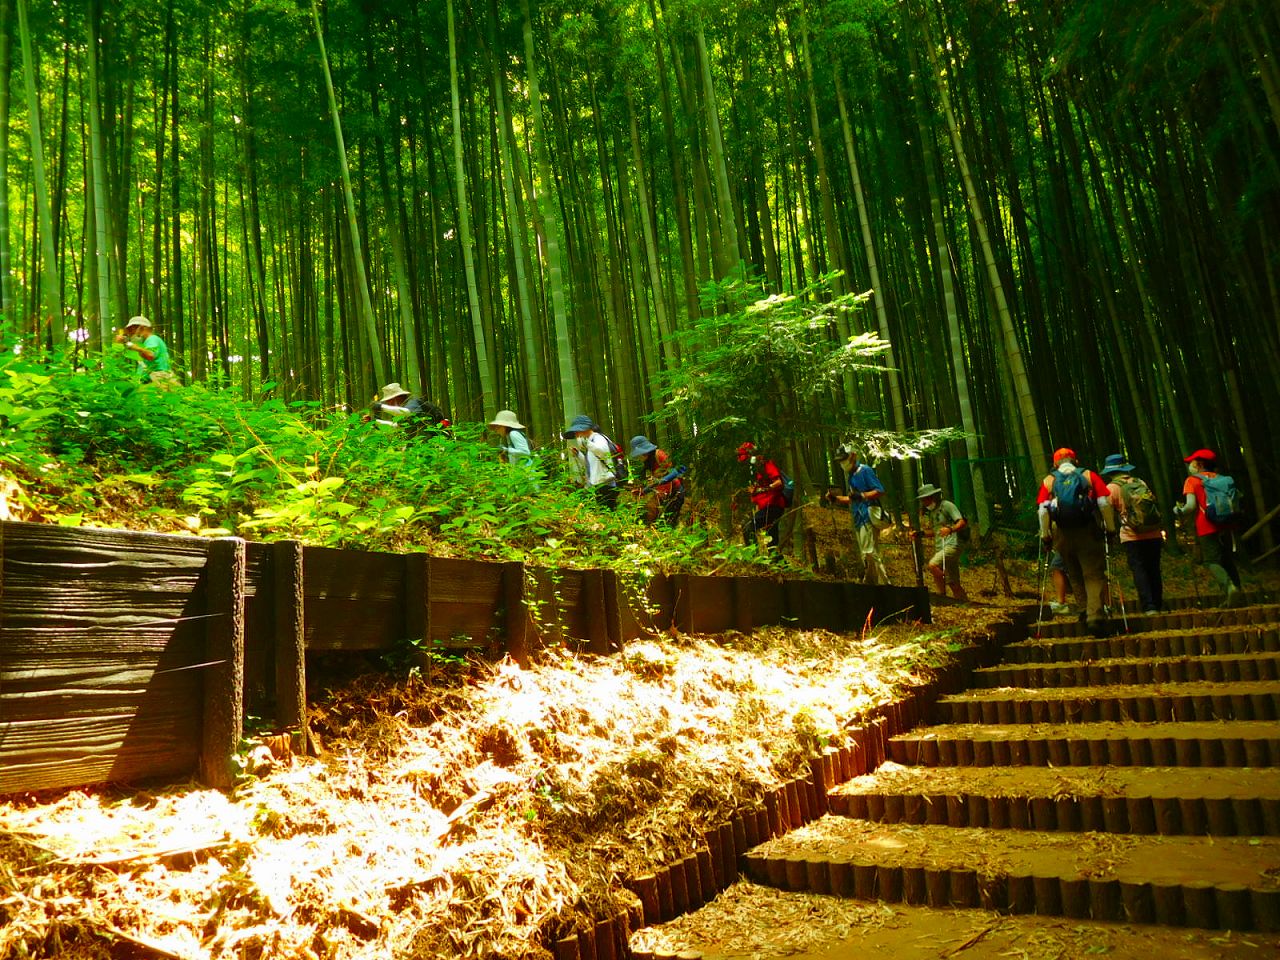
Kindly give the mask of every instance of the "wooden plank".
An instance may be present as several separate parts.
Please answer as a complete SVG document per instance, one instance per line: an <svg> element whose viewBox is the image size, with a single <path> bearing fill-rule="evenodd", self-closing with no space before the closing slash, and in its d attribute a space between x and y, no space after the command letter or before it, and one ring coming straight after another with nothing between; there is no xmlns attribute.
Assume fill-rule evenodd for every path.
<svg viewBox="0 0 1280 960"><path fill-rule="evenodd" d="M875 588L856 583L845 582L841 584L843 594L844 631L861 633L874 618L877 601Z"/></svg>
<svg viewBox="0 0 1280 960"><path fill-rule="evenodd" d="M206 653L208 664L204 669L203 724L199 769L200 779L209 786L222 789L231 787L235 778L231 764L243 732L244 607L245 542L238 538L227 538L210 542L205 590L208 618L206 622Z"/></svg>
<svg viewBox="0 0 1280 960"><path fill-rule="evenodd" d="M806 629L823 629L835 631L844 630L846 622L843 600L843 592L839 584L820 581L811 581L804 584L804 620Z"/></svg>
<svg viewBox="0 0 1280 960"><path fill-rule="evenodd" d="M523 562L515 561L503 564L503 612L506 634L506 653L523 667L529 666L528 636L529 630L529 615L525 599L525 570Z"/></svg>
<svg viewBox="0 0 1280 960"><path fill-rule="evenodd" d="M734 607L733 580L728 577L704 576L688 576L690 631L698 633L720 633L732 628L735 620Z"/></svg>
<svg viewBox="0 0 1280 960"><path fill-rule="evenodd" d="M461 603L433 601L431 605L429 640L433 643L448 644L458 642L464 645L487 644L505 628L505 622L496 598L487 604L469 602Z"/></svg>
<svg viewBox="0 0 1280 960"><path fill-rule="evenodd" d="M399 603L402 597L404 572L403 556L399 554L347 550L319 547L305 547L304 552L304 594L308 601L318 599L356 601L363 604L380 602Z"/></svg>
<svg viewBox="0 0 1280 960"><path fill-rule="evenodd" d="M412 640L422 640L429 636L430 603L429 594L430 566L432 559L428 555L419 553L404 554L404 579L403 610L405 637Z"/></svg>
<svg viewBox="0 0 1280 960"><path fill-rule="evenodd" d="M563 643L577 643L585 639L588 634L580 599L583 587L582 571L569 570L550 570L543 568L533 568L531 574L536 589L525 594L530 607L539 640L544 645Z"/></svg>
<svg viewBox="0 0 1280 960"><path fill-rule="evenodd" d="M671 577L673 597L673 609L672 624L674 629L686 633L693 632L693 623L692 598L690 582L690 576L686 574L676 574Z"/></svg>
<svg viewBox="0 0 1280 960"><path fill-rule="evenodd" d="M305 600L304 615L305 648L309 651L374 650L388 649L407 636L404 626L403 601L382 601L363 603L351 598L310 598Z"/></svg>
<svg viewBox="0 0 1280 960"><path fill-rule="evenodd" d="M189 703L200 701L197 688L186 701L174 696L158 698L152 707L112 716L96 716L90 724L74 717L0 722L0 734L3 738L3 760L0 764L0 794L63 788L106 782L126 782L159 777L186 777L196 768L198 737L191 735Z"/></svg>
<svg viewBox="0 0 1280 960"><path fill-rule="evenodd" d="M432 582L431 601L436 602L495 604L499 602L503 589L503 565L489 562L449 558L432 558Z"/></svg>
<svg viewBox="0 0 1280 960"><path fill-rule="evenodd" d="M782 624L801 629L807 628L805 608L806 591L804 582L789 580L784 582L784 608Z"/></svg>
<svg viewBox="0 0 1280 960"><path fill-rule="evenodd" d="M640 620L654 633L665 632L673 627L675 616L675 583L674 578L665 574L658 574L651 578L645 589L645 605Z"/></svg>
<svg viewBox="0 0 1280 960"><path fill-rule="evenodd" d="M615 574L615 578L618 608L618 636L620 645L657 631L654 622L655 614L648 609L650 601L646 589L657 577L653 578L647 583L638 575Z"/></svg>
<svg viewBox="0 0 1280 960"><path fill-rule="evenodd" d="M272 589L274 632L275 719L278 726L286 728L306 727L306 717L304 564L302 544L295 541L283 541L273 544Z"/></svg>
<svg viewBox="0 0 1280 960"><path fill-rule="evenodd" d="M783 583L773 578L761 577L738 578L740 592L745 592L749 603L745 616L750 620L752 627L778 625L783 623L786 610L786 599Z"/></svg>
<svg viewBox="0 0 1280 960"><path fill-rule="evenodd" d="M200 741L205 624L202 582L210 542L193 538L6 522L0 528L0 792L39 790L159 776L186 776L194 770Z"/></svg>

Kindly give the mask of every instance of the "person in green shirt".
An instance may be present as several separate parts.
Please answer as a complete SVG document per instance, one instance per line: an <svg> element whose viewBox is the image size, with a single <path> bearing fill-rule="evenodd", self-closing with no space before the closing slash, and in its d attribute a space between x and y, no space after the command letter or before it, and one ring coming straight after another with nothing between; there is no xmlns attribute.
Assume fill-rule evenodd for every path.
<svg viewBox="0 0 1280 960"><path fill-rule="evenodd" d="M123 331L116 335L115 342L124 344L126 349L136 352L138 356L138 374L141 382L169 386L177 381L171 371L168 347L163 339L153 332L150 321L144 316L139 315L130 319Z"/></svg>

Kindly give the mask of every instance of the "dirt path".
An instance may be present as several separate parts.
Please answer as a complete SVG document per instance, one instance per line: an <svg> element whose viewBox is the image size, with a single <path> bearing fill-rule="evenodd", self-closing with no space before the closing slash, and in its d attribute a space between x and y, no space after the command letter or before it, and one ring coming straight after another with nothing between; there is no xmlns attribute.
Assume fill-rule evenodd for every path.
<svg viewBox="0 0 1280 960"><path fill-rule="evenodd" d="M1102 640L1080 636L1079 624L1057 622L1004 649L1002 664L974 671L969 689L938 701L933 724L892 739L888 763L829 792L830 814L751 850L744 859L747 878L708 906L635 941L638 957L672 956L678 946L709 957L1066 957L1070 956L1257 957L1280 955L1280 607L1269 605L1230 611L1199 611L1130 619L1128 633Z"/></svg>

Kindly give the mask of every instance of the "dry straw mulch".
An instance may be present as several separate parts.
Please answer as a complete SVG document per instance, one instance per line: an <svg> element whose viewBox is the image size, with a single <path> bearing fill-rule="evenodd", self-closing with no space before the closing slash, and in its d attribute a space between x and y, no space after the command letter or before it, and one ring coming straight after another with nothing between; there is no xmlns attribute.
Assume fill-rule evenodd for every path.
<svg viewBox="0 0 1280 960"><path fill-rule="evenodd" d="M661 638L635 642L608 659L548 650L534 667L472 664L442 686L420 678L365 677L314 708L313 721L327 747L323 758L270 760L264 749L246 755L252 774L228 795L186 784L147 793L83 790L0 803L0 958L144 956L193 958L540 957L548 940L616 910L630 897L620 879L691 852L695 837L798 771L818 748L841 742L846 726L943 663L956 638L935 628L897 626L862 637L770 628L750 636ZM979 623L992 613L957 609L947 613L957 625Z"/></svg>

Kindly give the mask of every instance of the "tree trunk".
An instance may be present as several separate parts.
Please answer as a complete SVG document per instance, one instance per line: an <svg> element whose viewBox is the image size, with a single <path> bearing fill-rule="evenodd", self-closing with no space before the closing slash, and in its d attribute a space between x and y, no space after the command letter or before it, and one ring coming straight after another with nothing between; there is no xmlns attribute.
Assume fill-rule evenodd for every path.
<svg viewBox="0 0 1280 960"><path fill-rule="evenodd" d="M381 383L387 383L387 372L379 339L369 289L344 139L318 11L317 0L312 0L311 8L332 120L343 186L355 279L364 328L367 339L375 378Z"/></svg>

